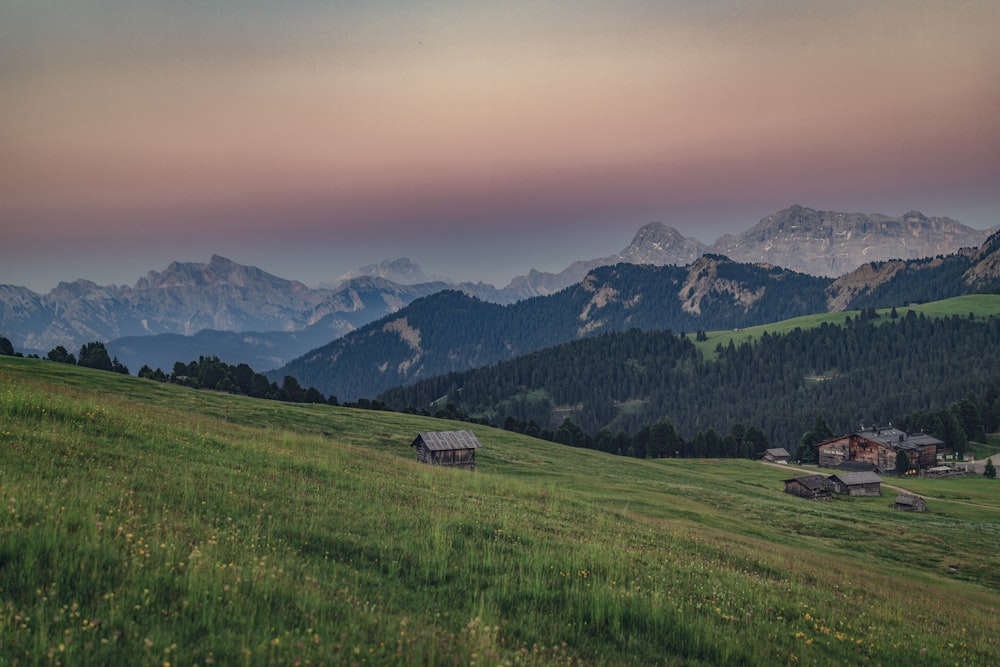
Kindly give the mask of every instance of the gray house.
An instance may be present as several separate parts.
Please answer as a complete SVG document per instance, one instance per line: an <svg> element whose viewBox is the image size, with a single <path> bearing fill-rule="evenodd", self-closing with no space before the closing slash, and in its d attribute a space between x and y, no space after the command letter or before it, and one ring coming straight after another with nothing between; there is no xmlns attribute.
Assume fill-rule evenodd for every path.
<svg viewBox="0 0 1000 667"><path fill-rule="evenodd" d="M481 447L481 443L469 429L460 431L430 432L421 432L410 445L416 448L416 461L433 465L440 465L458 467L475 470L476 466L475 457L475 450Z"/></svg>

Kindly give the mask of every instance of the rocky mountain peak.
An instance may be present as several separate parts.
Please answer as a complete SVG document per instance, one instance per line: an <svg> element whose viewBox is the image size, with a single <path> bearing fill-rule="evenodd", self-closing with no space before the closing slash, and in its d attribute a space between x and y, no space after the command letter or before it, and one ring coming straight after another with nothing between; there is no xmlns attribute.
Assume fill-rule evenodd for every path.
<svg viewBox="0 0 1000 667"><path fill-rule="evenodd" d="M964 276L966 283L970 285L986 285L1000 281L1000 231L991 235L983 245L972 256L974 264Z"/></svg>
<svg viewBox="0 0 1000 667"><path fill-rule="evenodd" d="M391 260L384 260L378 264L371 264L346 273L338 278L339 283L362 277L373 277L382 278L401 285L414 285L433 281L426 275L418 264L410 259L405 257Z"/></svg>
<svg viewBox="0 0 1000 667"><path fill-rule="evenodd" d="M613 258L616 262L623 262L639 264L666 265L686 265L704 253L708 248L695 239L686 237L674 228L659 222L653 222L640 228L630 245Z"/></svg>
<svg viewBox="0 0 1000 667"><path fill-rule="evenodd" d="M737 261L751 263L767 263L818 276L839 277L867 263L899 259L914 259L952 253L965 246L977 246L985 240L987 232L970 228L950 218L928 217L915 209L897 217L875 213L871 214L824 211L794 205L766 217L748 231L738 235L725 235L712 246L714 251L723 253Z"/></svg>

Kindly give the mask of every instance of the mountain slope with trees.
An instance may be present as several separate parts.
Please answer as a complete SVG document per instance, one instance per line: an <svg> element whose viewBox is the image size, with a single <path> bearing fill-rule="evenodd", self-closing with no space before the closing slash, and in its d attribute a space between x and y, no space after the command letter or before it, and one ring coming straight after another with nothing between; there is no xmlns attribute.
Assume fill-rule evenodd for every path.
<svg viewBox="0 0 1000 667"><path fill-rule="evenodd" d="M939 410L971 392L982 394L1000 379L996 368L982 360L1000 357L1000 318L926 317L912 311L895 318L865 311L842 326L823 324L817 329L765 336L753 344L719 346L717 360L704 360L689 338L666 332L627 331L560 345L486 368L446 375L385 392L378 398L394 409L422 410L447 403L468 414L502 425L509 419L554 429L567 417L591 436L603 431L634 433L667 418L683 438L711 431L723 432L736 423L759 429L773 445L795 450L802 433L822 414L835 432L847 432L861 423L885 423L914 412ZM993 429L1000 420L1000 404L992 403L978 413ZM956 432L954 445L965 444ZM962 427L975 431L970 421Z"/></svg>
<svg viewBox="0 0 1000 667"><path fill-rule="evenodd" d="M741 264L719 255L705 255L686 267L619 265L592 270L581 283L550 296L531 299L508 306L486 304L458 293L435 295L305 355L272 373L272 379L288 374L347 401L375 395L390 388L445 373L483 366L562 343L606 332L638 329L689 332L739 328L779 321L800 315L862 308L900 306L917 301L1000 290L1000 235L994 235L981 249L934 259L905 261L886 273L884 263L870 264L836 281L765 265Z"/></svg>
<svg viewBox="0 0 1000 667"><path fill-rule="evenodd" d="M827 280L776 268L739 264L719 256L705 256L688 267L620 265L595 269L579 284L549 297L539 297L508 306L485 303L458 292L444 292L416 301L400 311L307 354L270 374L273 379L287 374L345 400L374 395L391 387L440 374L483 366L564 342L607 332L633 328L686 330L731 328L759 324L825 310Z"/></svg>

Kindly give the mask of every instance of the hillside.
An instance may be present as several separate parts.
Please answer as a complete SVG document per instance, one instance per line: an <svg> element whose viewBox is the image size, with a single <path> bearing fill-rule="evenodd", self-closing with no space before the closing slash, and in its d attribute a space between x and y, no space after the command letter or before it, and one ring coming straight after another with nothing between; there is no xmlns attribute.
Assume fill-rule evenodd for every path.
<svg viewBox="0 0 1000 667"><path fill-rule="evenodd" d="M894 319L890 311L831 316L841 321L832 324L814 316L811 328L779 324L756 327L753 335L729 331L706 336L705 345L714 345L712 358L703 358L692 341L669 332L632 330L568 343L487 367L433 378L385 392L378 398L398 411L447 404L499 426L511 418L554 430L567 416L592 436L603 430L632 434L667 418L686 440L711 429L721 436L736 423L760 429L771 443L794 452L800 437L820 414L839 432L847 432L860 421L885 424L916 410L937 410L1000 381L996 368L981 360L1000 357L1000 296L983 295L962 300L969 310L947 317L934 317L934 308L904 309ZM936 312L945 313L952 309L944 301ZM688 455L707 455L696 447ZM969 318L974 309L986 315Z"/></svg>
<svg viewBox="0 0 1000 667"><path fill-rule="evenodd" d="M373 396L392 387L449 372L484 366L557 344L602 333L637 328L682 331L744 327L825 310L827 280L776 268L738 264L723 257L706 256L687 267L620 265L595 269L579 284L547 297L538 297L507 306L485 303L456 292L444 292L416 301L396 313L311 352L268 374L273 379L293 374L301 383L347 400Z"/></svg>
<svg viewBox="0 0 1000 667"><path fill-rule="evenodd" d="M1000 484L986 479L920 480L932 512L919 516L890 510L891 495L812 503L781 492L789 470L748 462L625 459L554 445L483 427L474 428L483 444L476 474L415 464L408 444L417 431L449 429L449 423L416 417L315 406L291 406L187 389L36 360L0 358L0 477L6 507L0 515L0 639L5 658L25 664L472 664L777 664L986 665L1000 652L993 614L1000 603L994 536L1000 529Z"/></svg>
<svg viewBox="0 0 1000 667"><path fill-rule="evenodd" d="M588 336L634 328L683 332L746 328L799 316L861 308L900 306L968 294L1000 291L1000 233L979 248L936 259L869 264L837 280L815 277L764 264L743 264L718 255L706 255L683 267L622 264L594 269L579 283L550 296L534 298L505 307L483 303L456 293L441 293L418 301L390 316L308 353L269 374L277 382L286 374L344 400L354 400L441 374L480 367Z"/></svg>

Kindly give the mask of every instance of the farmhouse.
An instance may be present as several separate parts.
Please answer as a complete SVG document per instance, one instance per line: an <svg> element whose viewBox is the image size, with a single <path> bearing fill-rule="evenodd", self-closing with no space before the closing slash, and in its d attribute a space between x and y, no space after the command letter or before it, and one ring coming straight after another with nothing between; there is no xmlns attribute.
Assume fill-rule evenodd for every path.
<svg viewBox="0 0 1000 667"><path fill-rule="evenodd" d="M469 429L459 431L431 432L421 432L410 445L416 448L416 461L429 464L458 467L475 470L475 450L481 447L481 443Z"/></svg>
<svg viewBox="0 0 1000 667"><path fill-rule="evenodd" d="M882 480L875 472L842 472L833 475L827 479L835 492L852 496L877 496L881 495L880 487Z"/></svg>
<svg viewBox="0 0 1000 667"><path fill-rule="evenodd" d="M867 463L882 471L895 471L897 456L901 453L906 453L911 468L919 471L935 466L937 462L937 449L943 442L929 435L923 433L912 435L891 427L881 427L864 428L854 433L822 442L817 446L820 466L835 468L846 462L858 462Z"/></svg>
<svg viewBox="0 0 1000 667"><path fill-rule="evenodd" d="M763 460L769 462L788 463L790 456L789 452L783 448L771 448L765 450Z"/></svg>
<svg viewBox="0 0 1000 667"><path fill-rule="evenodd" d="M831 500L832 496L829 483L826 477L822 475L815 474L784 480L785 492L801 497L810 499Z"/></svg>

